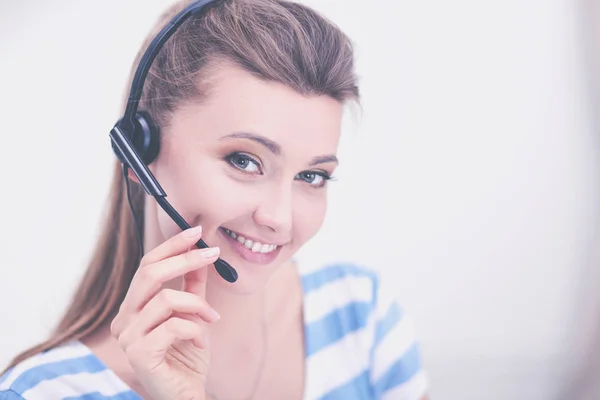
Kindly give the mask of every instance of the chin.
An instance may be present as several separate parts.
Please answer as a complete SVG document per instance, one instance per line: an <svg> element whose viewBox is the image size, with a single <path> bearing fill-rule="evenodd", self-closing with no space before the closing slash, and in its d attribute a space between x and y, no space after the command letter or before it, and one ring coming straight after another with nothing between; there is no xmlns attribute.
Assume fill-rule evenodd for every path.
<svg viewBox="0 0 600 400"><path fill-rule="evenodd" d="M238 280L232 283L225 281L218 273L214 267L210 269L208 275L209 282L213 287L217 287L222 290L232 294L243 295L252 295L260 292L264 290L277 268L275 265L258 273L250 270L256 267L249 265L244 265L235 262L236 260L223 256L223 259L230 263L238 272Z"/></svg>

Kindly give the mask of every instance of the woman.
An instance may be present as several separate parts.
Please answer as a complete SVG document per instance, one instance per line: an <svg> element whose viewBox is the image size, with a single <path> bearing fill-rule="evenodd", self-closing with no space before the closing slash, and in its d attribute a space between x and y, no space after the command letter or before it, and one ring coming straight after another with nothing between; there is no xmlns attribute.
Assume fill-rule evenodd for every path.
<svg viewBox="0 0 600 400"><path fill-rule="evenodd" d="M305 6L276 0L224 0L186 21L163 47L148 75L140 105L161 128L160 153L149 167L167 193L171 203L193 227L182 232L150 196L145 196L134 173L124 179L116 163L107 218L87 272L57 329L47 341L17 356L0 380L0 399L157 399L161 400L216 399L423 399L427 387L412 329L375 274L364 268L351 265L332 265L317 269L297 265L291 260L296 251L319 230L325 216L327 184L337 165L336 157L343 106L359 99L350 41L339 29ZM239 278L231 284L219 276L212 264L220 257L235 267ZM136 221L129 209L126 187L132 181L132 207L142 225L144 255L140 263L140 250L136 243ZM186 4L176 4L161 17L156 31L166 24ZM212 247L204 249L193 248L200 237Z"/></svg>

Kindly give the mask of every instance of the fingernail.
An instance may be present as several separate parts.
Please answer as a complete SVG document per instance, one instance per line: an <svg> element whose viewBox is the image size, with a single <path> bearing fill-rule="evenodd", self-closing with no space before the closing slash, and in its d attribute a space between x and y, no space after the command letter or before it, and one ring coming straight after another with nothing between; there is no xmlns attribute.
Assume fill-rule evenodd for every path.
<svg viewBox="0 0 600 400"><path fill-rule="evenodd" d="M202 230L201 226L195 226L197 227L190 228L184 232L184 236L190 238L195 237L200 234L201 230Z"/></svg>
<svg viewBox="0 0 600 400"><path fill-rule="evenodd" d="M211 309L211 314L212 312L213 318L216 322L217 321L222 317L220 315L216 310L212 309Z"/></svg>
<svg viewBox="0 0 600 400"><path fill-rule="evenodd" d="M218 247L213 247L205 250L204 255L205 258L212 258L219 255L220 251L220 248Z"/></svg>

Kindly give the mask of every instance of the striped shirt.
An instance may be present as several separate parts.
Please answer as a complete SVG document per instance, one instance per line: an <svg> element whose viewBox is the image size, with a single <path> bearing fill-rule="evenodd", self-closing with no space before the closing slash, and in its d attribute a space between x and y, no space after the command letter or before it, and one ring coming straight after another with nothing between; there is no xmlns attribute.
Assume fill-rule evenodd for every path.
<svg viewBox="0 0 600 400"><path fill-rule="evenodd" d="M350 264L333 264L316 270L300 272L304 295L304 317L306 368L303 400L419 400L426 395L427 387L426 373L422 370L418 344L413 324L403 311L377 274L365 268ZM97 400L101 399L122 400L142 400L139 396L99 360L89 348L79 341L74 341L28 358L0 377L0 400Z"/></svg>

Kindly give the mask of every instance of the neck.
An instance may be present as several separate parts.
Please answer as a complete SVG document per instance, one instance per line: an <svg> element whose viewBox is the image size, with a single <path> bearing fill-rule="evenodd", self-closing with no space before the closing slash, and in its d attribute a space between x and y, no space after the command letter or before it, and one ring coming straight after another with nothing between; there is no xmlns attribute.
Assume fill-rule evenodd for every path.
<svg viewBox="0 0 600 400"><path fill-rule="evenodd" d="M243 331L244 327L252 326L265 317L268 312L268 303L267 288L251 294L244 294L244 295L232 293L223 288L217 283L213 283L212 285L210 281L207 285L206 298L207 303L213 308L219 312L222 318L211 326L211 331L219 335L229 333L235 333L234 336L239 336L239 332ZM220 279L220 277L215 277L215 279Z"/></svg>

